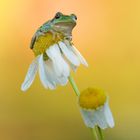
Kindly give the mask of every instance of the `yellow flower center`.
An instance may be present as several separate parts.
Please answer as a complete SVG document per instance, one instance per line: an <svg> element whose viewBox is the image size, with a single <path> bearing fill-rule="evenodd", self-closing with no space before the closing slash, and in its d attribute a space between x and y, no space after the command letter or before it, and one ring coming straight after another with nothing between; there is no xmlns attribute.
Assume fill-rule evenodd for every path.
<svg viewBox="0 0 140 140"><path fill-rule="evenodd" d="M52 45L59 42L59 41L63 39L63 36L61 34L57 35L58 34L54 35L53 33L49 32L48 31L45 35L39 36L35 43L33 47L33 51L36 57L37 56L41 54L44 54L45 58L46 58L45 52L47 48L48 48Z"/></svg>
<svg viewBox="0 0 140 140"><path fill-rule="evenodd" d="M80 95L79 99L79 103L80 107L87 109L96 109L101 106L105 104L103 103L105 103L107 98L105 94L105 91L100 89L92 88L87 88L87 89L83 91Z"/></svg>

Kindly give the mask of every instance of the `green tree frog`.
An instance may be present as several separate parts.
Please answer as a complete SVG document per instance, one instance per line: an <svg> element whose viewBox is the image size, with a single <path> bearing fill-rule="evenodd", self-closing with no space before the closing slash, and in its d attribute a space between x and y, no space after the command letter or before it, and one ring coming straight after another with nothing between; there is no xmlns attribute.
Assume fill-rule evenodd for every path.
<svg viewBox="0 0 140 140"><path fill-rule="evenodd" d="M72 39L72 31L75 26L76 26L76 22L77 18L75 14L67 15L62 14L61 12L57 12L54 18L46 22L40 27L38 28L36 32L33 36L31 42L30 48L33 49L35 56L37 56L43 53L45 59L45 50L50 46L55 43L56 43L61 40L66 40L71 41Z"/></svg>

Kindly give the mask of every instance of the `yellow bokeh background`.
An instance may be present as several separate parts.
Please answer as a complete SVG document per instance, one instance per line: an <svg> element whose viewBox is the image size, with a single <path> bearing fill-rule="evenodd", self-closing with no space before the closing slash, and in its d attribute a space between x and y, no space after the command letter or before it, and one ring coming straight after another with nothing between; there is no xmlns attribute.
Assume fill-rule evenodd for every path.
<svg viewBox="0 0 140 140"><path fill-rule="evenodd" d="M52 18L57 11L60 11L66 14L75 13L78 18L77 25L73 32L73 42L87 60L89 64L88 68L81 66L76 73L72 73L80 90L83 90L90 86L103 88L108 92L111 107L115 120L116 126L112 129L107 129L104 133L107 140L138 140L140 137L139 128L140 130L140 92L140 23L140 1L136 0L118 0L114 1L108 0L105 1L101 0L98 1L94 0L72 0L68 1L64 0L7 0L3 1L0 1L0 82L0 140L61 140L65 139L70 140L91 140L92 138L89 130L86 128L80 115L76 97L69 83L66 87L58 87L55 91L45 90L41 84L38 75L30 89L24 94L20 89L21 83L22 83L29 65L34 58L33 53L29 48L31 38L37 28L47 20Z"/></svg>

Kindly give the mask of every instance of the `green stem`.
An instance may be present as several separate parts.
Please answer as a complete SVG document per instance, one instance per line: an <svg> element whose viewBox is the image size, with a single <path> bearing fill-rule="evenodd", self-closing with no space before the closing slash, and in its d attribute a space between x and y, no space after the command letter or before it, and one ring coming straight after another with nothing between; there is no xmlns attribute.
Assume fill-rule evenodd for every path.
<svg viewBox="0 0 140 140"><path fill-rule="evenodd" d="M104 140L104 138L103 133L101 128L97 126L97 129L99 133L100 139L100 140Z"/></svg>
<svg viewBox="0 0 140 140"><path fill-rule="evenodd" d="M70 74L69 79L69 81L77 96L81 95L80 94L80 92L72 76Z"/></svg>
<svg viewBox="0 0 140 140"><path fill-rule="evenodd" d="M94 128L90 128L93 136L94 136L96 140L104 140L103 134L101 128L97 126L97 127ZM70 74L69 79L69 81L73 89L77 96L80 96L80 92L72 76ZM98 137L98 135L99 135L99 136Z"/></svg>
<svg viewBox="0 0 140 140"><path fill-rule="evenodd" d="M93 139L96 138L94 139L99 140L97 133L95 128L90 128L90 131L91 129Z"/></svg>

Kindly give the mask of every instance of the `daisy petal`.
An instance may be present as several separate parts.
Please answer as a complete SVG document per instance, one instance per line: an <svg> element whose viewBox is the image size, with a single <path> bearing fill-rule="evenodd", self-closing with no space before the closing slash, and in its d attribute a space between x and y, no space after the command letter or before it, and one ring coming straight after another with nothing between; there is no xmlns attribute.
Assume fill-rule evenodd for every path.
<svg viewBox="0 0 140 140"><path fill-rule="evenodd" d="M88 64L86 60L85 59L78 50L78 49L75 48L77 47L72 46L72 49L75 54L76 54L80 61L83 65L88 66Z"/></svg>
<svg viewBox="0 0 140 140"><path fill-rule="evenodd" d="M21 87L21 89L22 91L26 91L31 85L32 84L38 69L38 65L39 57L41 56L39 56L35 58L29 67L29 68L24 81Z"/></svg>
<svg viewBox="0 0 140 140"><path fill-rule="evenodd" d="M89 111L81 108L80 111L83 119L86 126L90 128L94 128L94 127L96 124L96 122L93 117L94 115L94 109L93 111Z"/></svg>
<svg viewBox="0 0 140 140"><path fill-rule="evenodd" d="M43 55L41 55L39 62L39 73L40 79L45 88L47 88L54 89L55 87L55 85L50 82L50 79L49 75L46 70L46 65L44 60L43 59Z"/></svg>
<svg viewBox="0 0 140 140"><path fill-rule="evenodd" d="M57 75L54 69L53 62L49 59L48 61L47 59L46 66L47 67L46 70L49 76L49 81L55 85L56 87L57 84L64 85L68 82L68 78L63 76L59 77Z"/></svg>
<svg viewBox="0 0 140 140"><path fill-rule="evenodd" d="M70 64L71 69L75 72L76 72L77 68L78 67L72 64Z"/></svg>
<svg viewBox="0 0 140 140"><path fill-rule="evenodd" d="M83 65L88 66L88 64L86 60L85 59L78 50L77 48L76 50L76 46L75 48L73 44L72 46L68 40L64 40L64 42L68 48L72 50L75 55L77 55L77 56L79 60Z"/></svg>
<svg viewBox="0 0 140 140"><path fill-rule="evenodd" d="M77 66L81 65L80 64L80 62L77 56L69 49L68 48L65 44L66 43L60 42L58 42L59 46L67 59L74 65Z"/></svg>
<svg viewBox="0 0 140 140"><path fill-rule="evenodd" d="M57 82L56 77L56 76L53 71L53 65L51 60L50 59L45 62L46 73L48 73L49 77L48 76L49 79L48 80L55 85L56 85Z"/></svg>
<svg viewBox="0 0 140 140"><path fill-rule="evenodd" d="M57 84L56 76L53 71L52 68L52 64L50 63L52 63L50 59L48 60L45 62L44 61L45 65L45 69L48 81L51 83L49 87L51 89L55 89Z"/></svg>
<svg viewBox="0 0 140 140"><path fill-rule="evenodd" d="M87 127L94 128L97 124L100 128L104 129L108 127L108 125L104 116L102 109L94 110L89 110L81 109L81 113L85 123Z"/></svg>
<svg viewBox="0 0 140 140"><path fill-rule="evenodd" d="M115 123L114 125L114 120L110 109L108 103L108 101L105 105L104 113L105 115L106 120L110 128L111 126L111 128L114 127Z"/></svg>
<svg viewBox="0 0 140 140"><path fill-rule="evenodd" d="M70 73L69 66L68 65L62 57L61 53L60 52L59 48L57 44L55 44L48 49L47 50L46 52L49 57L53 62L53 67L55 72L58 77L62 77L63 76L68 77Z"/></svg>
<svg viewBox="0 0 140 140"><path fill-rule="evenodd" d="M106 120L105 116L103 112L104 112L104 107L102 107L96 110L94 115L94 119L96 123L100 128L104 129L108 127L108 124Z"/></svg>
<svg viewBox="0 0 140 140"><path fill-rule="evenodd" d="M51 69L48 69L49 74L52 78L53 82L57 83L55 84L66 85L68 81L68 78L62 75L61 77L56 75L58 74L55 72L55 69L52 61L50 60L49 59L46 63L46 65Z"/></svg>
<svg viewBox="0 0 140 140"><path fill-rule="evenodd" d="M67 84L68 82L68 78L63 76L57 79L59 84L63 86Z"/></svg>

